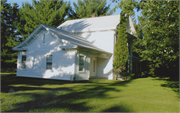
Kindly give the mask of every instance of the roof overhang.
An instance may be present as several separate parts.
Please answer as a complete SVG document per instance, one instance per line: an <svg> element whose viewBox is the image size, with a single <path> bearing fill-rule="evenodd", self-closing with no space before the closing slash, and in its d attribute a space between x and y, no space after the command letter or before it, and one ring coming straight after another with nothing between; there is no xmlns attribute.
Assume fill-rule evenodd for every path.
<svg viewBox="0 0 180 113"><path fill-rule="evenodd" d="M78 45L77 50L80 51L90 53L92 55L94 55L98 57L104 58L108 58L112 56L112 53L104 51L92 49L79 46Z"/></svg>
<svg viewBox="0 0 180 113"><path fill-rule="evenodd" d="M66 45L65 46L61 46L59 47L63 50L77 50L77 45L73 46L70 46Z"/></svg>
<svg viewBox="0 0 180 113"><path fill-rule="evenodd" d="M59 47L63 50L77 50L81 52L86 52L92 55L94 55L98 57L104 58L108 58L113 54L105 51L101 51L88 48L79 46L61 46Z"/></svg>
<svg viewBox="0 0 180 113"><path fill-rule="evenodd" d="M133 39L131 40L136 39L137 39L137 37L127 32L126 34L128 35L128 39Z"/></svg>
<svg viewBox="0 0 180 113"><path fill-rule="evenodd" d="M19 51L27 51L27 48L17 48L15 49L12 50Z"/></svg>
<svg viewBox="0 0 180 113"><path fill-rule="evenodd" d="M25 40L14 47L11 49L15 51L23 50L27 50L27 46L30 41L34 39L35 39L35 38L40 32L41 31L46 28L42 25L44 24L40 24L27 38Z"/></svg>

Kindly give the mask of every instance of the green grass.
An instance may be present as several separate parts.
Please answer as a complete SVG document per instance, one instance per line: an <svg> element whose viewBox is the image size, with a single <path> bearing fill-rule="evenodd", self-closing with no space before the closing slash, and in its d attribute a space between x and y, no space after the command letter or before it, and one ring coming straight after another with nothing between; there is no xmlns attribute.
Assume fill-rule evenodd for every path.
<svg viewBox="0 0 180 113"><path fill-rule="evenodd" d="M10 74L1 74L1 111L4 112L12 111L15 112L73 112L126 112L179 112L179 102L178 93L174 92L172 88L166 87L166 80L161 79L157 78L142 78L121 82L123 81L105 80L93 80L81 82L75 82L73 83L65 81L49 80L40 79L24 78L18 78L14 75ZM14 92L9 92L10 88L14 90Z"/></svg>

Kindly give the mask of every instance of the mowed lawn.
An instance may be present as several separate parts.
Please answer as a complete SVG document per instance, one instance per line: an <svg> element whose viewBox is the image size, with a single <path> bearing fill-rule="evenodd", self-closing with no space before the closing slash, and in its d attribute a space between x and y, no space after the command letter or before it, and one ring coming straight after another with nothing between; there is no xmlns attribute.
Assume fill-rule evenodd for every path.
<svg viewBox="0 0 180 113"><path fill-rule="evenodd" d="M9 112L7 111L18 112L107 112L105 111L112 112L179 112L179 100L177 92L174 92L171 88L165 87L166 81L162 79L149 77L147 78L142 78L134 79L130 81L124 81L126 82L111 80L94 80L79 82L72 82L52 80L37 79L27 78L19 78L12 74L1 74L1 112Z"/></svg>

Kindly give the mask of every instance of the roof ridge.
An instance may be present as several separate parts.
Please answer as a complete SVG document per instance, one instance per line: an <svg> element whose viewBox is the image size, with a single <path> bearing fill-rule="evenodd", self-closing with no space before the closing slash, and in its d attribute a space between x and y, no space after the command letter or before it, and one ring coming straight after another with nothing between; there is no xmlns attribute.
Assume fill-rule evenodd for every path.
<svg viewBox="0 0 180 113"><path fill-rule="evenodd" d="M67 20L64 22L68 21L79 20L92 19L104 17L117 16L118 16L118 14L114 15L108 15L95 17L89 17L77 19ZM121 15L119 15L119 16L120 16Z"/></svg>

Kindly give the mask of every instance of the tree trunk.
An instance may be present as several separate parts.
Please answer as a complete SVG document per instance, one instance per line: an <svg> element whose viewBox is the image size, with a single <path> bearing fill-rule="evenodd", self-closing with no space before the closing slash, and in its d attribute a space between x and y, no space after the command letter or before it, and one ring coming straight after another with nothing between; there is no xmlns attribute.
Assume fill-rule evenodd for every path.
<svg viewBox="0 0 180 113"><path fill-rule="evenodd" d="M117 75L115 74L114 73L113 80L117 80Z"/></svg>

